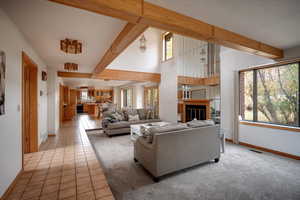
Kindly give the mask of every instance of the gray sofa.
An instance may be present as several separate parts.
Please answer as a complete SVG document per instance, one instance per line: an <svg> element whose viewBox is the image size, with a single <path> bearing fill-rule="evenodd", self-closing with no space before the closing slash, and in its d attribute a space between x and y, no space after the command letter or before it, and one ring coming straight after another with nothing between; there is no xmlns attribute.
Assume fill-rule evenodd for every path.
<svg viewBox="0 0 300 200"><path fill-rule="evenodd" d="M144 137L139 137L134 144L134 157L135 161L140 163L144 168L154 176L154 181L158 181L160 176L173 172L212 160L219 161L220 155L220 141L218 137L219 129L219 125L211 125L213 126L208 126L192 128L187 128L175 131L155 133L153 134L153 138L151 143Z"/></svg>
<svg viewBox="0 0 300 200"><path fill-rule="evenodd" d="M135 124L151 123L156 122L160 122L161 120L156 116L152 110L148 109L124 109L120 110L114 109L113 110L109 110L103 113L102 127L105 134L107 134L110 138L110 136L115 135L130 133L130 125ZM128 115L138 115L138 119L133 121L129 119ZM117 113L119 116L117 117L113 116ZM120 115L121 117L122 118L116 120Z"/></svg>

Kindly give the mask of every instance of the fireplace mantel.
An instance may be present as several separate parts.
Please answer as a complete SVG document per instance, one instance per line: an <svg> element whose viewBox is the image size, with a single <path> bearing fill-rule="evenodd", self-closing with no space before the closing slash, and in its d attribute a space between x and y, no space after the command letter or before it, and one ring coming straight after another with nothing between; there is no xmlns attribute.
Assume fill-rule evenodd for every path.
<svg viewBox="0 0 300 200"><path fill-rule="evenodd" d="M193 105L197 106L197 105L201 106L205 106L206 115L205 116L205 120L210 119L210 100L204 99L185 99L187 100L183 100L180 102L182 105L182 122L186 123L185 122L187 121L186 110L188 109L186 109L188 105Z"/></svg>

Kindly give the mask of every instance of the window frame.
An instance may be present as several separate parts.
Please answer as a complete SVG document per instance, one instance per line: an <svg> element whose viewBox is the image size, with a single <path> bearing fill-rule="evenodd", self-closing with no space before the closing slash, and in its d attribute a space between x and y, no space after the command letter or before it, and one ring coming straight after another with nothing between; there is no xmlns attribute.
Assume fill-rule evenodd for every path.
<svg viewBox="0 0 300 200"><path fill-rule="evenodd" d="M164 34L163 32L162 39L162 59L163 63L165 61L172 60L170 59L174 58L174 34L171 32L165 32ZM166 37L168 35L171 34L172 42L172 55L171 57L167 59L166 57L167 53Z"/></svg>
<svg viewBox="0 0 300 200"><path fill-rule="evenodd" d="M122 88L120 89L121 103L121 108L132 108L133 106L133 89L131 88ZM124 98L124 91L126 91L126 101ZM128 94L132 95L130 97L130 101L128 101ZM124 105L124 102L126 102L126 105Z"/></svg>
<svg viewBox="0 0 300 200"><path fill-rule="evenodd" d="M300 75L300 59L293 59L295 60L284 61L273 64L262 65L249 68L241 70L239 70L239 83L241 84L241 73L249 71L253 71L253 118L252 120L242 119L242 109L243 111L241 99L242 94L240 89L238 90L240 91L239 96L239 114L241 117L240 123L242 124L255 126L266 127L277 129L283 129L279 127L286 127L286 130L297 130L297 132L299 132L300 124ZM279 67L287 65L291 65L289 64L298 64L298 117L298 124L294 126L286 124L270 122L260 121L258 120L257 99L257 83L258 85L257 76L257 71L260 70L271 68ZM242 85L239 85L240 88L241 86Z"/></svg>

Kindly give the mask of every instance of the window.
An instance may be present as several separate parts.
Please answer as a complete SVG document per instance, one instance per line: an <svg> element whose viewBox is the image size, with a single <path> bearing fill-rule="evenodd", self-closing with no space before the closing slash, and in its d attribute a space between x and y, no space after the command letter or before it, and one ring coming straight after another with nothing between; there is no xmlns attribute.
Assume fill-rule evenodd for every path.
<svg viewBox="0 0 300 200"><path fill-rule="evenodd" d="M88 99L88 91L86 90L82 90L81 93L81 101L87 101Z"/></svg>
<svg viewBox="0 0 300 200"><path fill-rule="evenodd" d="M164 61L172 58L173 56L173 34L169 32L168 32L163 35L163 59Z"/></svg>
<svg viewBox="0 0 300 200"><path fill-rule="evenodd" d="M121 105L122 109L124 106L125 108L128 107L132 107L132 89L127 88L125 89L121 89Z"/></svg>
<svg viewBox="0 0 300 200"><path fill-rule="evenodd" d="M243 120L247 120L256 122L260 122L299 127L300 126L299 119L299 63L293 63L279 66L261 68L240 72L240 112Z"/></svg>
<svg viewBox="0 0 300 200"><path fill-rule="evenodd" d="M153 109L156 115L158 116L159 108L159 91L158 87L144 87L144 107L147 109Z"/></svg>

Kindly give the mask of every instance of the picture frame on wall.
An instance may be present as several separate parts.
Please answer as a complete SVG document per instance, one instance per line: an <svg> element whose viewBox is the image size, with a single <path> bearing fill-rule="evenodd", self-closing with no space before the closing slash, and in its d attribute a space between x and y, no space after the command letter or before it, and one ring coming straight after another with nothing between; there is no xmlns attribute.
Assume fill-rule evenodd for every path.
<svg viewBox="0 0 300 200"><path fill-rule="evenodd" d="M0 50L0 115L4 115L5 113L5 79L6 67L6 63L5 52Z"/></svg>
<svg viewBox="0 0 300 200"><path fill-rule="evenodd" d="M47 72L46 71L42 71L42 81L47 81Z"/></svg>

